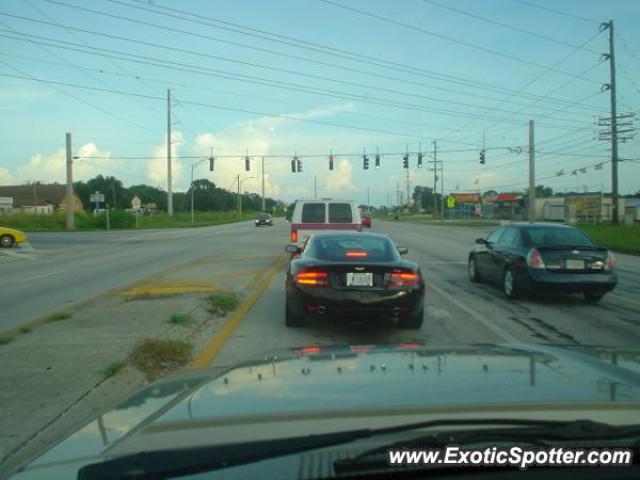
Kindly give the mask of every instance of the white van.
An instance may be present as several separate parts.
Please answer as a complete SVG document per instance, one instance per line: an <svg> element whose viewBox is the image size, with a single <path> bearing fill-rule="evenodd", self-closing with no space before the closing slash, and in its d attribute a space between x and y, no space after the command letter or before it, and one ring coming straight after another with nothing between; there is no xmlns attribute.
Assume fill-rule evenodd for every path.
<svg viewBox="0 0 640 480"><path fill-rule="evenodd" d="M354 201L325 198L321 199L297 200L292 214L290 238L291 242L302 244L313 232L344 231L362 231L360 211L358 206Z"/></svg>

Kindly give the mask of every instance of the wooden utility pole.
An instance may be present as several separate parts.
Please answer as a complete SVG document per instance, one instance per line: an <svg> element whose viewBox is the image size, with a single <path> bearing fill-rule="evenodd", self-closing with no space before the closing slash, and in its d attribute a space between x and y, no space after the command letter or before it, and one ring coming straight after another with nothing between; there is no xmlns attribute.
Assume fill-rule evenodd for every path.
<svg viewBox="0 0 640 480"><path fill-rule="evenodd" d="M72 171L73 167L72 146L72 137L71 133L66 133L66 194L67 198L66 221L66 229L70 231L75 229L74 206L73 172Z"/></svg>

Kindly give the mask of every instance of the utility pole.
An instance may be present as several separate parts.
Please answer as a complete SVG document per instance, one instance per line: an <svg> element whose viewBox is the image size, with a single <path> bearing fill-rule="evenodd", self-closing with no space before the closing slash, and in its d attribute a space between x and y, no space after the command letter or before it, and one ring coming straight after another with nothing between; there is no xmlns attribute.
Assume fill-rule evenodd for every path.
<svg viewBox="0 0 640 480"><path fill-rule="evenodd" d="M529 119L529 198L528 219L529 223L534 223L535 221L535 167L534 168L535 160L535 150L534 127L534 121Z"/></svg>
<svg viewBox="0 0 640 480"><path fill-rule="evenodd" d="M113 180L111 184L112 194L112 200L113 208L115 209L117 208L116 204L116 200L114 183Z"/></svg>
<svg viewBox="0 0 640 480"><path fill-rule="evenodd" d="M406 171L406 203L407 209L410 209L410 197L411 199L410 192L410 173L408 168Z"/></svg>
<svg viewBox="0 0 640 480"><path fill-rule="evenodd" d="M444 188L443 177L444 163L442 159L440 162L441 170L440 169L441 190L441 219L444 220Z"/></svg>
<svg viewBox="0 0 640 480"><path fill-rule="evenodd" d="M317 178L315 174L314 177L314 199L317 198Z"/></svg>
<svg viewBox="0 0 640 480"><path fill-rule="evenodd" d="M237 208L240 219L241 219L241 203L240 184L240 174L238 174L237 177L237 197L238 203Z"/></svg>
<svg viewBox="0 0 640 480"><path fill-rule="evenodd" d="M264 155L261 159L261 172L262 192L262 200L261 204L262 212L266 212L265 201L265 181L264 160Z"/></svg>
<svg viewBox="0 0 640 480"><path fill-rule="evenodd" d="M433 217L436 218L438 209L437 200L437 182L438 178L437 174L438 168L438 164L443 162L437 160L437 141L435 140L431 143L433 143L433 160L427 162L433 164L433 168L432 168L434 176L433 177L433 192L432 190L433 198Z"/></svg>
<svg viewBox="0 0 640 480"><path fill-rule="evenodd" d="M370 213L370 188L368 185L367 190L367 213Z"/></svg>
<svg viewBox="0 0 640 480"><path fill-rule="evenodd" d="M611 157L612 179L612 203L613 223L618 223L619 219L618 202L618 139L617 120L616 87L615 59L614 50L614 27L613 20L610 20L608 24L602 24L601 29L609 28L609 51L608 58L610 65L610 83L609 83L611 110Z"/></svg>
<svg viewBox="0 0 640 480"><path fill-rule="evenodd" d="M169 88L167 91L167 186L167 211L168 215L173 215L173 207L172 184L172 154L171 150L172 146L171 133L171 91Z"/></svg>
<svg viewBox="0 0 640 480"><path fill-rule="evenodd" d="M66 221L66 228L68 231L75 230L74 205L73 173L72 171L73 167L72 148L72 138L71 133L66 133L66 190L67 198Z"/></svg>

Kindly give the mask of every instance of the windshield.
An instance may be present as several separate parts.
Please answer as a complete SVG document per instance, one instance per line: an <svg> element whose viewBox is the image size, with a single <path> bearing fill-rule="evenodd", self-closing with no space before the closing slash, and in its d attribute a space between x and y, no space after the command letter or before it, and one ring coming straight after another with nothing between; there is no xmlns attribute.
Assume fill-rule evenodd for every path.
<svg viewBox="0 0 640 480"><path fill-rule="evenodd" d="M622 424L638 402L640 354L640 0L226 0L0 0L0 359L0 480L62 441L49 459L58 466L144 448L304 435L350 428L357 422L401 422L384 412L407 408L413 414L478 417L493 413L518 418L607 421L605 410L625 404L615 417ZM309 425L292 434L290 419L308 414ZM178 378L168 397L152 386ZM203 373L198 389L188 379ZM65 435L91 417L81 432ZM159 425L170 414L175 424Z"/></svg>
<svg viewBox="0 0 640 480"><path fill-rule="evenodd" d="M313 257L322 260L341 262L353 262L353 255L358 255L357 262L387 262L395 260L398 258L397 250L391 241L385 238L354 236L335 235L337 236L323 236L315 237L310 240L309 245L305 250L305 256Z"/></svg>
<svg viewBox="0 0 640 480"><path fill-rule="evenodd" d="M531 228L524 230L523 235L528 245L541 247L548 246L592 246L595 244L584 234L577 230L569 228L554 228L544 227L542 228Z"/></svg>

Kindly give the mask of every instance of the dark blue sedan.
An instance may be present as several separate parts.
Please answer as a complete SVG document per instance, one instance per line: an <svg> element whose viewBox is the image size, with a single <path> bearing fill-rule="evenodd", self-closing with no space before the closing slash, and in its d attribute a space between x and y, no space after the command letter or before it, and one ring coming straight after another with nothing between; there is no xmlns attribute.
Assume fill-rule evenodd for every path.
<svg viewBox="0 0 640 480"><path fill-rule="evenodd" d="M586 300L592 302L598 301L616 286L617 278L615 271L616 263L614 255L606 248L597 245L581 231L569 225L551 224L527 224L507 224L498 228L485 239L477 238L475 248L468 254L468 275L472 282L486 281L500 284L506 298L512 299L524 291L537 292L547 290L584 294Z"/></svg>

